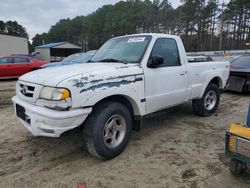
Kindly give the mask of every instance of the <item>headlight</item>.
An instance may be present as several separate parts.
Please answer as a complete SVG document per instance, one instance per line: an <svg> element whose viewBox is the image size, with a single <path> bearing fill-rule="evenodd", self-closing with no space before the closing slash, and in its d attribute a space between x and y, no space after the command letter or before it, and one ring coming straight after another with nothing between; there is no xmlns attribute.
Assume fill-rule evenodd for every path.
<svg viewBox="0 0 250 188"><path fill-rule="evenodd" d="M39 97L42 99L53 100L65 100L71 98L70 91L68 89L62 88L45 87L44 87L41 92Z"/></svg>

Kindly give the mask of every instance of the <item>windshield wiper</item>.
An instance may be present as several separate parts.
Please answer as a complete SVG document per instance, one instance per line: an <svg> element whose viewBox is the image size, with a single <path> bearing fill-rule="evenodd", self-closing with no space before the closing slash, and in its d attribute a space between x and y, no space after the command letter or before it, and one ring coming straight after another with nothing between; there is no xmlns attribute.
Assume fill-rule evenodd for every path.
<svg viewBox="0 0 250 188"><path fill-rule="evenodd" d="M112 62L117 63L115 62L120 63L127 64L127 62L121 60L109 58L105 59L104 59L97 61L100 62Z"/></svg>

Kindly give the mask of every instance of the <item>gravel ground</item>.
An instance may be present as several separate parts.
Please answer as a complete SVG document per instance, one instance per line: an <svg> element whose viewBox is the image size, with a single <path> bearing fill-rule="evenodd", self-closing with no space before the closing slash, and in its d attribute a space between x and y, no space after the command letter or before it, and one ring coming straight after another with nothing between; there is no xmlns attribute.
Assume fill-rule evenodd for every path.
<svg viewBox="0 0 250 188"><path fill-rule="evenodd" d="M155 187L184 188L209 187L222 188L249 187L250 181L250 175L249 171L240 177L237 178L231 175L228 168L229 160L224 154L224 140L225 132L231 122L245 123L246 119L249 102L249 95L245 94L226 93L222 95L221 104L217 112L214 116L203 118L193 115L190 103L184 105L174 111L169 113L163 112L152 116L144 120L143 129L140 133L133 133L131 140L127 148L121 155L114 159L109 161L101 161L94 158L82 148L82 139L80 131L73 131L57 139L56 138L34 137L26 130L15 116L10 98L15 94L15 80L8 81L0 81L0 160L0 187L6 188L10 187L13 188L58 187L62 188L71 187L76 187L80 183L87 183L88 187L103 187L107 188L114 187L129 187L150 188Z"/></svg>

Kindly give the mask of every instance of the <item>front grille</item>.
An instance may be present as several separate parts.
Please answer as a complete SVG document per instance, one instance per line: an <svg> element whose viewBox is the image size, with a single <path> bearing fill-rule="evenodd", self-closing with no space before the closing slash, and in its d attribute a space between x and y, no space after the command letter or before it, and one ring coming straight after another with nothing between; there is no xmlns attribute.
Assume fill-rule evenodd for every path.
<svg viewBox="0 0 250 188"><path fill-rule="evenodd" d="M35 87L34 86L30 86L22 84L20 84L20 90L21 94L27 97L31 97L32 98L34 93Z"/></svg>

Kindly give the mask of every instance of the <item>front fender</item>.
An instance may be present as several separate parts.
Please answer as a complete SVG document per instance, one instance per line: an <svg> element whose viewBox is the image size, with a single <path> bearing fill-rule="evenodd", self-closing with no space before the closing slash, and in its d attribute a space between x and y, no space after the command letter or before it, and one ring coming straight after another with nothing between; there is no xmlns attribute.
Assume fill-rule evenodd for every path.
<svg viewBox="0 0 250 188"><path fill-rule="evenodd" d="M118 90L112 91L112 92L108 90L99 92L97 90L97 93L93 93L91 97L89 97L89 99L82 104L84 108L84 106L93 106L96 104L100 101L106 98L114 96L120 96L124 97L129 100L131 105L132 105L135 115L141 115L145 114L144 110L142 110L146 108L143 105L146 103L141 103L140 100L141 100L140 96L133 92L126 90L120 89L116 89Z"/></svg>
<svg viewBox="0 0 250 188"><path fill-rule="evenodd" d="M144 98L144 78L143 74L135 74L133 75L127 75L109 78L96 79L91 81L85 82L83 81L79 82L79 80L73 79L62 83L63 87L70 89L72 98L72 108L75 108L93 106L100 101L106 98L111 96L118 95L125 97L129 100L134 109L136 115L145 115L145 106L144 108L145 103L141 102L141 99Z"/></svg>

